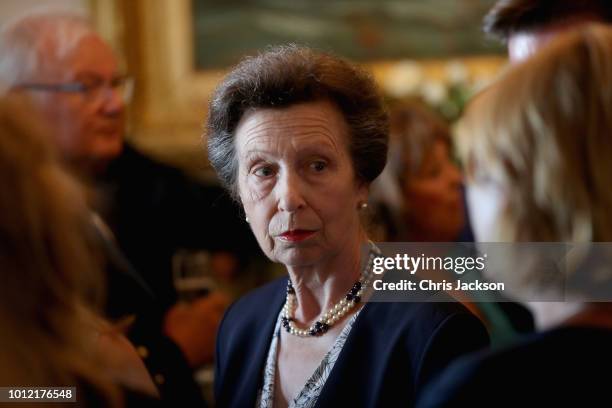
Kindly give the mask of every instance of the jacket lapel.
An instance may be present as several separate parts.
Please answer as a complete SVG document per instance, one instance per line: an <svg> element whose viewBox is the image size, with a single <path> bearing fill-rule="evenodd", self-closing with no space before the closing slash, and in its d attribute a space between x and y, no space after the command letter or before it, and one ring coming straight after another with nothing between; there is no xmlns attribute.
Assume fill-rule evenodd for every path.
<svg viewBox="0 0 612 408"><path fill-rule="evenodd" d="M285 297L285 292L283 289L286 285L286 280L282 280L283 286L279 285L279 289L272 298L267 300L261 307L258 316L256 324L260 329L259 334L244 340L251 345L244 368L242 385L236 390L236 396L233 400L238 402L237 406L255 406L258 389L262 382L265 363L278 315L284 303Z"/></svg>

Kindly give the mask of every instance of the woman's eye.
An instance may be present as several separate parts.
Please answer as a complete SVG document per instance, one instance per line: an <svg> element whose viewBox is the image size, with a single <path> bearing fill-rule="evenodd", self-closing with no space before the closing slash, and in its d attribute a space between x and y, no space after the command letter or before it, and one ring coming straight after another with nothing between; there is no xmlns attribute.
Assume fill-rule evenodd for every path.
<svg viewBox="0 0 612 408"><path fill-rule="evenodd" d="M257 176L262 177L269 177L273 175L274 173L273 168L270 166L262 166L255 169L253 173Z"/></svg>
<svg viewBox="0 0 612 408"><path fill-rule="evenodd" d="M321 172L327 168L327 164L326 162L321 160L317 160L317 161L312 162L310 166L313 171L317 172Z"/></svg>

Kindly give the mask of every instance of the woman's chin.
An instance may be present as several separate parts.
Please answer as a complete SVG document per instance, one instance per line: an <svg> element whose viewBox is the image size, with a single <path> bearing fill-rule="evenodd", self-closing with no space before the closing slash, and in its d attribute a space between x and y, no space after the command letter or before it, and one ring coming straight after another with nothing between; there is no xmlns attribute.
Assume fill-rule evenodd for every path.
<svg viewBox="0 0 612 408"><path fill-rule="evenodd" d="M275 254L276 261L285 265L285 266L294 268L315 265L321 258L321 253L319 248L313 247L297 246L293 246L288 248L283 248Z"/></svg>

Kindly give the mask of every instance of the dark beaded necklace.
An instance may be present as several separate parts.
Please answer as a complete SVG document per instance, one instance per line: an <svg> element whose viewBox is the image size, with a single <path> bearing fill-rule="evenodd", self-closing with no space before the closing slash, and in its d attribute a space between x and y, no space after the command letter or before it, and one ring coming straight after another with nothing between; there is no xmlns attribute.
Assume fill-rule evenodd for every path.
<svg viewBox="0 0 612 408"><path fill-rule="evenodd" d="M281 318L281 323L283 327L289 333L301 337L311 337L320 336L326 333L335 323L341 319L359 303L360 303L364 292L370 282L372 262L376 254L370 250L370 255L366 267L358 281L356 281L352 287L342 299L326 312L312 325L306 329L301 329L296 326L295 321L294 314L297 303L297 299L295 294L295 290L290 279L288 281L286 299Z"/></svg>

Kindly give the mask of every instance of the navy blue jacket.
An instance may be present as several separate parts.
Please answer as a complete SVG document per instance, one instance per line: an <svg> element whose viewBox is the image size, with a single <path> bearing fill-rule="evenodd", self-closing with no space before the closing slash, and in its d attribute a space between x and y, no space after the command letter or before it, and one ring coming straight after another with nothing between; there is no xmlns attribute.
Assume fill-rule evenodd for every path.
<svg viewBox="0 0 612 408"><path fill-rule="evenodd" d="M457 356L486 347L488 343L488 335L482 323L461 305L455 302L441 303L368 303L360 313L321 393L316 407L336 407L340 406L363 407L412 406L419 392L427 382ZM287 278L282 278L252 292L238 301L227 311L218 333L216 356L215 394L218 407L253 407L262 382L265 363L277 317L284 303Z"/></svg>

